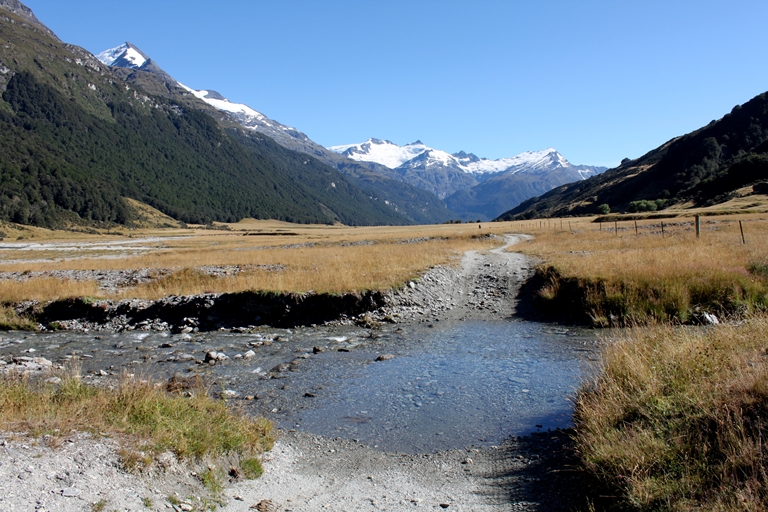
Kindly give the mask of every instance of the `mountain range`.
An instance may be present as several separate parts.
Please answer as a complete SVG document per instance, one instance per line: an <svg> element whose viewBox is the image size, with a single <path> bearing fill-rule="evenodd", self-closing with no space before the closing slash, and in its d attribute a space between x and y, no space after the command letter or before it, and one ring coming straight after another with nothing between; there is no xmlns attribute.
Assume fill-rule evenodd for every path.
<svg viewBox="0 0 768 512"><path fill-rule="evenodd" d="M534 152L526 152L507 158L491 160L462 151L454 154L428 147L420 141L400 146L388 140L370 139L362 143L334 146L329 149L356 161L379 164L387 168L390 176L435 193L439 198L444 199L449 208L465 220L490 220L530 197L542 194L564 183L577 182L605 171L605 167L572 165L562 155L552 148Z"/></svg>
<svg viewBox="0 0 768 512"><path fill-rule="evenodd" d="M419 221L377 195L374 190L344 176L336 169L311 156L285 148L272 139L221 118L218 111L183 88L135 48L127 61L133 68L108 67L84 49L61 42L22 4L14 0L0 0L0 98L0 220L51 227L79 224L130 223L136 213L125 197L145 203L176 219L186 222L236 221L245 217L270 218L296 222L363 224L405 224ZM411 187L415 197L434 202L445 219L448 210L432 195Z"/></svg>
<svg viewBox="0 0 768 512"><path fill-rule="evenodd" d="M185 91L212 107L240 126L267 135L285 147L312 155L336 168L360 186L373 189L384 201L418 222L444 221L448 214L466 220L489 220L532 196L541 194L561 184L579 180L603 171L604 167L574 166L553 149L536 152L528 152L509 158L490 160L462 152L453 155L428 147L419 141L401 147L389 141L370 139L364 143L323 148L300 131L271 119L245 104L232 102L216 91L193 89L172 79L135 45L126 43L104 51L96 56L105 64L125 69L146 71L163 77L162 87L177 95ZM136 72L125 77L135 83L137 79ZM142 85L146 86L149 78L145 76ZM490 184L480 186L490 179ZM446 202L436 200L434 196Z"/></svg>
<svg viewBox="0 0 768 512"><path fill-rule="evenodd" d="M268 136L283 147L314 157L345 175L350 182L407 219L411 223L425 224L446 221L455 215L433 194L395 179L389 178L378 169L361 165L326 149L313 141L303 132L271 119L247 105L230 101L218 92L210 90L195 90L175 80L158 66L153 60L132 43L126 43L99 53L96 57L130 84L152 93L206 112L217 119L222 125L241 128Z"/></svg>
<svg viewBox="0 0 768 512"><path fill-rule="evenodd" d="M140 201L184 222L236 221L246 216L304 222L360 224L435 223L457 218L468 220L527 218L536 216L593 214L606 209L621 212L668 204L712 205L739 193L765 191L768 179L768 98L760 95L703 128L674 139L635 160L626 160L616 169L573 165L553 148L492 160L462 151L451 154L417 141L403 146L381 139L324 148L295 127L283 125L245 104L233 102L216 91L190 88L174 79L137 47L129 42L95 56L82 48L62 42L18 0L0 0L0 97L0 220L49 226L83 223L130 223L136 212L126 198Z"/></svg>

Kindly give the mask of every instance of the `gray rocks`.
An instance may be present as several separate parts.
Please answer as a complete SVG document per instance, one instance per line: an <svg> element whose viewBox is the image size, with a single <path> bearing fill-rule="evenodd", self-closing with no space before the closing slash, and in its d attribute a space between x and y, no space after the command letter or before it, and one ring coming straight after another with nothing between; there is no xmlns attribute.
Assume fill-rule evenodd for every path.
<svg viewBox="0 0 768 512"><path fill-rule="evenodd" d="M280 506L271 500L261 500L254 508L259 512L277 512Z"/></svg>
<svg viewBox="0 0 768 512"><path fill-rule="evenodd" d="M12 364L4 364L0 365L0 373L11 373L15 372L20 374L39 373L49 371L53 369L53 362L43 357L15 356L12 359Z"/></svg>
<svg viewBox="0 0 768 512"><path fill-rule="evenodd" d="M205 356L204 363L212 365L221 362L228 360L230 358L222 352L212 351L208 351Z"/></svg>
<svg viewBox="0 0 768 512"><path fill-rule="evenodd" d="M78 489L71 487L67 488L63 488L61 492L62 496L67 497L76 497L80 495L81 493Z"/></svg>

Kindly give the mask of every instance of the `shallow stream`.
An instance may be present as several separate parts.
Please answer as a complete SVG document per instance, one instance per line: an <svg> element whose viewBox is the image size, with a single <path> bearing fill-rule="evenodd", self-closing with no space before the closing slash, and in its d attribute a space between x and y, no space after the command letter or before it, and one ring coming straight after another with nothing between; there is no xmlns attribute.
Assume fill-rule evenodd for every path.
<svg viewBox="0 0 768 512"><path fill-rule="evenodd" d="M269 329L239 334L224 332L177 335L144 332L79 334L68 333L37 334L7 333L0 340L0 359L10 362L13 356L44 357L59 365L76 363L89 381L108 381L124 373L165 379L173 375L201 375L211 382L213 392L228 394L249 413L268 416L282 428L302 430L324 436L349 438L388 451L423 453L460 447L498 445L505 437L570 426L571 400L582 376L597 357L595 333L526 322L502 321L482 322L468 321L400 326L390 324L374 330L355 327L329 328ZM221 351L230 358L212 365L201 364L207 351ZM256 355L243 357L251 349Z"/></svg>

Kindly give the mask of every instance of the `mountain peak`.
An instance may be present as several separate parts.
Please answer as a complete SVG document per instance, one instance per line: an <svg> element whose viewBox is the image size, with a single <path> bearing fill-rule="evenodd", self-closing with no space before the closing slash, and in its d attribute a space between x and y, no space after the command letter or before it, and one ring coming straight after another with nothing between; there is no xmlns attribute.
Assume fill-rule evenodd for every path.
<svg viewBox="0 0 768 512"><path fill-rule="evenodd" d="M150 61L149 57L140 50L134 45L129 42L126 42L116 47L104 51L96 55L99 60L106 65L132 69L140 69L146 66Z"/></svg>

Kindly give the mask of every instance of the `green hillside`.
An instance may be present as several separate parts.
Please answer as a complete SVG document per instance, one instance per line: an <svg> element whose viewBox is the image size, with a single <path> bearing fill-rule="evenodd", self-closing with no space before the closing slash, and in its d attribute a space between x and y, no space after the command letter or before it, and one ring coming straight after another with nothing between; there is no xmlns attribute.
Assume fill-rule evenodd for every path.
<svg viewBox="0 0 768 512"><path fill-rule="evenodd" d="M394 178L390 174L391 170L381 165L365 162L357 162L331 151L315 143L301 133L297 138L295 131L287 131L277 130L278 135L282 131L282 137L274 139L278 144L289 149L312 156L342 173L348 180L376 201L387 205L410 222L419 224L440 223L456 216L437 195ZM217 110L179 86L176 81L150 60L146 69L111 68L111 71L131 85L138 87L152 94L166 98L183 105L203 111L214 117L223 127L240 128L239 124L231 119L226 113Z"/></svg>

